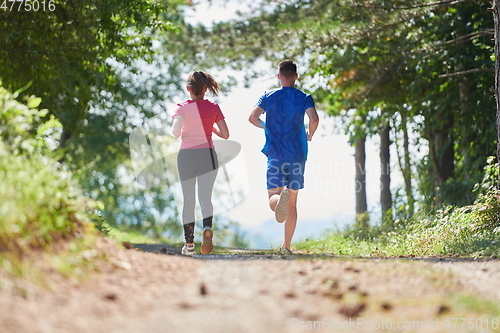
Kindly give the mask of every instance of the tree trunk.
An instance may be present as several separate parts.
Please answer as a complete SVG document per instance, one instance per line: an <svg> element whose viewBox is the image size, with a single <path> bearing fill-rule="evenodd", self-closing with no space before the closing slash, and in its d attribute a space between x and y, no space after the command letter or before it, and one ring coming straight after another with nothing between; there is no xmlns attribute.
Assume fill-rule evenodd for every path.
<svg viewBox="0 0 500 333"><path fill-rule="evenodd" d="M68 141L71 137L71 132L67 130L65 126L63 126L63 130L61 134L61 136L59 140L59 149L63 149L67 147ZM64 153L64 154L58 161L59 163L63 163L65 159L66 153Z"/></svg>
<svg viewBox="0 0 500 333"><path fill-rule="evenodd" d="M493 0L492 2L493 6L492 10L494 18L494 25L495 47L495 86L496 108L496 117L497 139L497 160L500 165L500 0ZM497 187L500 189L500 178L499 178Z"/></svg>
<svg viewBox="0 0 500 333"><path fill-rule="evenodd" d="M388 123L383 125L383 126L379 133L380 139L380 154L379 152L381 169L380 182L380 199L382 215L382 227L389 229L393 227L392 206L392 198L390 184L391 179L390 174L390 126Z"/></svg>
<svg viewBox="0 0 500 333"><path fill-rule="evenodd" d="M454 120L453 118L453 114L446 114L436 120L441 124L440 128L431 130L429 138L429 149L432 162L434 177L434 184L436 188L454 176L454 142L452 132ZM442 199L438 194L437 196L438 204L442 204Z"/></svg>
<svg viewBox="0 0 500 333"><path fill-rule="evenodd" d="M367 230L368 226L367 200L366 189L366 150L365 152L366 135L364 135L355 139L355 177L356 215L356 223L359 229Z"/></svg>
<svg viewBox="0 0 500 333"><path fill-rule="evenodd" d="M456 116L459 120L462 116L466 119L468 111L475 108L469 102L469 96L471 96L471 86L468 75L464 75L459 78L459 112ZM462 148L460 152L464 160L463 167L463 179L470 179L470 169L477 167L466 161L470 161L471 148L470 144L461 144L457 145ZM468 45L472 43L469 39L465 38L465 32L462 28L457 31L456 40L457 48L465 50ZM466 135L466 142L476 142L478 133L467 131L468 132L463 134ZM466 15L460 15L463 26L466 26L471 19L468 14ZM461 72L468 69L463 61L457 65L456 71Z"/></svg>
<svg viewBox="0 0 500 333"><path fill-rule="evenodd" d="M415 200L413 194L411 181L412 175L411 166L411 162L409 148L409 138L407 124L407 116L404 111L401 115L401 126L403 133L403 144L404 164L402 168L401 167L404 180L406 196L407 196L408 212L408 217L412 217L414 213Z"/></svg>

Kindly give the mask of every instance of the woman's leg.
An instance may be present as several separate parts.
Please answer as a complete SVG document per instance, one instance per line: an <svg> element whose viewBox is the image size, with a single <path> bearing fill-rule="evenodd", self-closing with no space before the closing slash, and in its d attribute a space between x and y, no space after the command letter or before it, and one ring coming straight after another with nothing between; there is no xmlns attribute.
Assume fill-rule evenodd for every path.
<svg viewBox="0 0 500 333"><path fill-rule="evenodd" d="M210 254L213 249L213 244L212 240L213 236L212 226L213 212L213 206L211 198L215 181L217 176L218 168L218 161L214 149L208 149L202 154L206 155L206 159L204 159L204 163L200 163L200 169L198 179L198 198L200 203L203 219L203 239L201 247L201 254Z"/></svg>
<svg viewBox="0 0 500 333"><path fill-rule="evenodd" d="M180 150L177 159L183 197L182 222L184 226L184 232L186 243L193 243L194 241L195 208L195 196L196 174L196 165L193 161L193 152L189 150Z"/></svg>
<svg viewBox="0 0 500 333"><path fill-rule="evenodd" d="M207 156L209 160L205 160L203 164L198 173L198 197L204 222L204 226L211 226L213 213L212 194L214 186L218 171L218 161L216 153L213 149L207 149L208 153L204 152Z"/></svg>

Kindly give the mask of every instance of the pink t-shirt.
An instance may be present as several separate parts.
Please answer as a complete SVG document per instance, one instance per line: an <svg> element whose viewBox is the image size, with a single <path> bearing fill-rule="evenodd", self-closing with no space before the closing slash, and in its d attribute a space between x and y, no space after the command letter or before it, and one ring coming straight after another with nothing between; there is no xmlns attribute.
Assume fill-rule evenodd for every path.
<svg viewBox="0 0 500 333"><path fill-rule="evenodd" d="M173 119L177 116L182 116L184 119L181 131L181 149L214 148L212 140L212 131L214 123L216 123L224 119L222 112L218 104L207 100L196 100L198 101L188 100L177 105L177 107L174 112Z"/></svg>

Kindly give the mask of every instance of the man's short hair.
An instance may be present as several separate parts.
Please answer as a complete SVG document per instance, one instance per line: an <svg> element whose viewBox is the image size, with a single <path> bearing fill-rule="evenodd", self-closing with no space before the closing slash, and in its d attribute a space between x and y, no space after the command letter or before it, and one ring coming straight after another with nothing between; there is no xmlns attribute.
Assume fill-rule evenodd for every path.
<svg viewBox="0 0 500 333"><path fill-rule="evenodd" d="M293 61L289 60L283 60L278 64L279 74L287 77L290 76L297 74L297 66Z"/></svg>

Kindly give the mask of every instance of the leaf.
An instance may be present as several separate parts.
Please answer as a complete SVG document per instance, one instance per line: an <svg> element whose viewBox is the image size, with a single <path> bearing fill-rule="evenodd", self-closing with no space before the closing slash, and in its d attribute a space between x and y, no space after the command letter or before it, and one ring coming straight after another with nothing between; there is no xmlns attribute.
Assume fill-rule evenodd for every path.
<svg viewBox="0 0 500 333"><path fill-rule="evenodd" d="M102 211L106 208L105 207L104 204L100 201L97 201L96 208Z"/></svg>
<svg viewBox="0 0 500 333"><path fill-rule="evenodd" d="M30 109L32 109L37 108L40 104L42 100L42 98L38 97L30 97L28 100L27 104Z"/></svg>
<svg viewBox="0 0 500 333"><path fill-rule="evenodd" d="M38 135L42 135L46 133L49 129L56 128L62 128L62 126L60 122L52 115L51 114L50 120L44 123L40 126L38 127L37 132Z"/></svg>

